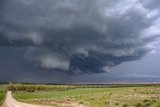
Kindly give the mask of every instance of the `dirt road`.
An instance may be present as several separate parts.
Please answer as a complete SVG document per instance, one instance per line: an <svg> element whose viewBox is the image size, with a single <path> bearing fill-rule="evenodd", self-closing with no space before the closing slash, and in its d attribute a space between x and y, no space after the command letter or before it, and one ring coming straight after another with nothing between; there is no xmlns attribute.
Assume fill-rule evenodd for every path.
<svg viewBox="0 0 160 107"><path fill-rule="evenodd" d="M2 107L51 107L51 106L37 105L25 103L19 102L12 97L12 95L11 91L8 91L6 95L6 98L4 104L3 103ZM59 105L65 107L88 107L88 106L81 104L79 104L75 102L66 103L64 102L56 102L52 101L54 102L49 102L54 105Z"/></svg>
<svg viewBox="0 0 160 107"><path fill-rule="evenodd" d="M6 97L5 101L2 107L50 107L48 106L42 106L36 105L25 103L19 102L12 97L11 91L8 91Z"/></svg>

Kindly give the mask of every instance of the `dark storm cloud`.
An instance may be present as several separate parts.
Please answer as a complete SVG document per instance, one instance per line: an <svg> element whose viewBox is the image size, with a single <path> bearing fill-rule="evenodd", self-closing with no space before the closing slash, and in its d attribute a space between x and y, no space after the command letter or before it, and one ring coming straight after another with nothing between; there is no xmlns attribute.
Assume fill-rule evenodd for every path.
<svg viewBox="0 0 160 107"><path fill-rule="evenodd" d="M44 0L5 0L5 2L2 1L1 5L3 4L0 11L0 46L31 46L26 51L24 58L29 62L40 68L45 69L52 71L65 71L69 73L93 73L108 72L110 67L117 65L123 62L134 60L138 59L142 57L148 52L154 49L152 44L159 35L159 25L155 24L159 19L159 7L155 6L156 2L152 2L150 1L146 2L137 0L111 0L113 1L107 0ZM153 4L152 6L148 4Z"/></svg>

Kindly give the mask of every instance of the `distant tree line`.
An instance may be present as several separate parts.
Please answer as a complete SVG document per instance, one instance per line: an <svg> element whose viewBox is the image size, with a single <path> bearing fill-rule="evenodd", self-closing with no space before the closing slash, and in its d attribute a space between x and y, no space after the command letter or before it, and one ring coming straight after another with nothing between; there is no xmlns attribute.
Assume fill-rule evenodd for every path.
<svg viewBox="0 0 160 107"><path fill-rule="evenodd" d="M76 85L77 88L116 88L129 87L149 87L153 86L156 87L160 87L160 84L84 84L80 85Z"/></svg>
<svg viewBox="0 0 160 107"><path fill-rule="evenodd" d="M64 85L39 85L25 84L17 84L9 83L6 88L6 90L11 91L25 91L29 92L42 91L62 91L74 89L76 88L76 86Z"/></svg>
<svg viewBox="0 0 160 107"><path fill-rule="evenodd" d="M160 87L160 84L80 84L78 85L74 84L70 85L51 85L35 84L17 84L19 83L14 84L10 82L7 86L6 89L6 90L13 91L25 91L29 92L42 91L63 91L79 88L114 88L129 87L149 87L151 86Z"/></svg>

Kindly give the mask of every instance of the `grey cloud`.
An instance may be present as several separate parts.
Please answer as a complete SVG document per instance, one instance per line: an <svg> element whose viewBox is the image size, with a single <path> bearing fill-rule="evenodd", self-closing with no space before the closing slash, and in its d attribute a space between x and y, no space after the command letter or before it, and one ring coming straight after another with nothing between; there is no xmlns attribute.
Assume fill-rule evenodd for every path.
<svg viewBox="0 0 160 107"><path fill-rule="evenodd" d="M11 1L7 0L1 3L5 5L0 9L0 46L32 46L32 49L27 50L24 56L26 60L41 68L55 70L66 71L69 73L96 73L105 72L109 71L108 67L109 68L124 62L138 59L144 56L147 52L151 51L151 47L147 46L150 44L159 36L160 32L156 33L148 31L151 27L159 26L154 24L154 21L159 17L154 10L158 7L152 8L148 8L147 2L143 2L138 0L131 0L133 1L125 0L123 1L119 0L115 0L111 1L107 0L47 0L15 0Z"/></svg>
<svg viewBox="0 0 160 107"><path fill-rule="evenodd" d="M27 61L32 63L36 66L40 68L51 69L67 70L69 69L70 64L69 59L68 61L62 53L62 55L58 53L53 52L47 49L44 49L32 47L25 53L24 57Z"/></svg>
<svg viewBox="0 0 160 107"><path fill-rule="evenodd" d="M156 0L141 0L143 1L140 1L144 3L144 7L145 6L148 8L154 9L158 9L159 10L160 1Z"/></svg>

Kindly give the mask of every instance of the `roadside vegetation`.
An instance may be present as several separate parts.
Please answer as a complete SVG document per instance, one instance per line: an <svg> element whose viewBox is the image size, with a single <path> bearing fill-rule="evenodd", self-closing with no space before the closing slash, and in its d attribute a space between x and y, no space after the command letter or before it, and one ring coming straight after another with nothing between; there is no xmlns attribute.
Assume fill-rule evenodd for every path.
<svg viewBox="0 0 160 107"><path fill-rule="evenodd" d="M1 85L0 83L0 107L2 105L5 99L6 91L5 92L6 85Z"/></svg>

